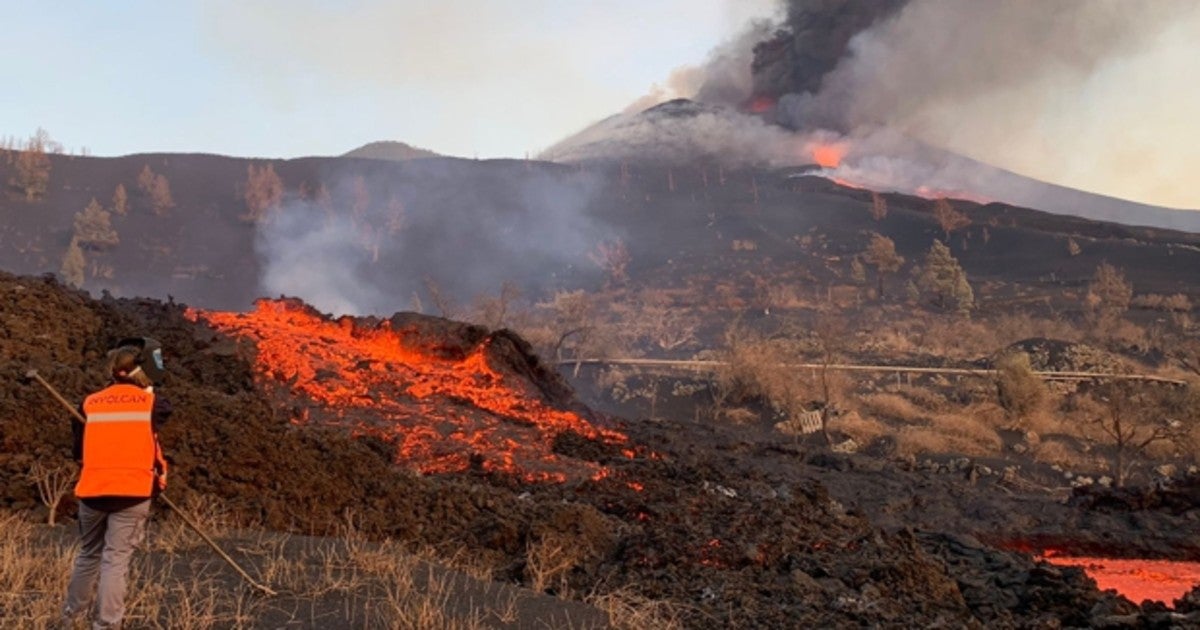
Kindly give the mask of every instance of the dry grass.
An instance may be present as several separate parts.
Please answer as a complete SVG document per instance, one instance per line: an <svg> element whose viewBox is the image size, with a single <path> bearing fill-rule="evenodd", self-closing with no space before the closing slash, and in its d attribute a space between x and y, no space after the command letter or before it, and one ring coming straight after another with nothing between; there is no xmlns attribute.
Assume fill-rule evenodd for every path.
<svg viewBox="0 0 1200 630"><path fill-rule="evenodd" d="M913 456L935 454L960 454L970 456L980 456L990 454L989 450L979 448L978 444L962 436L947 434L933 427L927 426L912 426L901 429L898 433L896 439L896 452L903 456Z"/></svg>
<svg viewBox="0 0 1200 630"><path fill-rule="evenodd" d="M902 313L889 313L879 326L874 327L865 344L876 352L900 356L925 353L932 353L951 358L968 359L989 355L1020 340L1039 337L1079 341L1082 335L1077 325L1066 321L1036 317L1021 312L999 315L989 319L968 320L926 316L908 316Z"/></svg>
<svg viewBox="0 0 1200 630"><path fill-rule="evenodd" d="M203 494L190 495L179 506L201 529L211 536L219 537L228 533L234 526L234 519L219 499ZM196 536L180 518L171 518L159 521L153 521L149 524L147 532L148 543L155 550L171 553L181 552L204 546L203 540Z"/></svg>
<svg viewBox="0 0 1200 630"><path fill-rule="evenodd" d="M905 397L891 393L873 393L862 398L860 404L865 413L873 417L904 423L916 423L925 420L928 416L926 411L918 407Z"/></svg>
<svg viewBox="0 0 1200 630"><path fill-rule="evenodd" d="M56 622L76 549L74 545L54 544L47 542L46 529L35 524L23 515L8 513L0 513L0 578L0 618L7 627L47 628Z"/></svg>
<svg viewBox="0 0 1200 630"><path fill-rule="evenodd" d="M867 444L879 437L891 432L890 428L881 422L873 418L865 418L854 411L851 411L833 418L829 422L829 428L834 431L838 431L845 434L860 444Z"/></svg>
<svg viewBox="0 0 1200 630"><path fill-rule="evenodd" d="M996 337L997 348L1006 347L1018 341L1039 337L1058 339L1069 341L1079 341L1081 337L1079 326L1074 323L1059 319L1051 319L1033 316L1027 313L1019 312L999 315L992 320L990 326Z"/></svg>
<svg viewBox="0 0 1200 630"><path fill-rule="evenodd" d="M1068 428L1064 423L1063 417L1057 410L1044 408L1038 409L1022 418L1016 426L1025 431L1041 436L1066 433Z"/></svg>
<svg viewBox="0 0 1200 630"><path fill-rule="evenodd" d="M897 451L900 455L957 454L972 456L997 455L1004 445L994 426L996 412L989 414L973 406L959 412L940 412L929 414L924 422L903 427L896 433Z"/></svg>
<svg viewBox="0 0 1200 630"><path fill-rule="evenodd" d="M743 407L718 408L714 412L717 419L729 422L733 424L747 424L758 421L761 418L759 413L751 409Z"/></svg>
<svg viewBox="0 0 1200 630"><path fill-rule="evenodd" d="M1092 457L1080 452L1066 441L1051 438L1040 441L1032 450L1032 455L1036 461L1059 466L1067 470L1077 471L1095 468L1097 463Z"/></svg>
<svg viewBox="0 0 1200 630"><path fill-rule="evenodd" d="M967 454L979 455L999 453L1003 446L1003 442L994 427L994 418L990 423L986 414L977 413L974 407L969 407L961 412L947 413L938 413L931 418L930 426L942 432L956 441L973 445L970 451L961 451Z"/></svg>
<svg viewBox="0 0 1200 630"><path fill-rule="evenodd" d="M604 611L608 614L614 628L621 630L682 630L684 626L682 620L682 606L676 602L650 599L628 588L624 588L600 595L594 595L587 598L588 603Z"/></svg>
<svg viewBox="0 0 1200 630"><path fill-rule="evenodd" d="M187 532L177 529L170 519L132 561L126 619L134 627L194 630L215 628L322 627L326 622L336 626L468 630L506 624L521 626L546 622L522 617L520 601L533 595L509 586L484 582L413 555L398 543L368 541L349 525L339 538L306 538L283 534L222 532L217 541L260 581L281 593L277 598L266 598L243 585L235 575ZM27 514L0 512L0 623L0 628L57 628L62 600L77 546L69 532L34 523ZM558 583L573 566L569 541L561 540L531 551L539 566L534 575L543 586ZM464 591L484 596L463 597Z"/></svg>

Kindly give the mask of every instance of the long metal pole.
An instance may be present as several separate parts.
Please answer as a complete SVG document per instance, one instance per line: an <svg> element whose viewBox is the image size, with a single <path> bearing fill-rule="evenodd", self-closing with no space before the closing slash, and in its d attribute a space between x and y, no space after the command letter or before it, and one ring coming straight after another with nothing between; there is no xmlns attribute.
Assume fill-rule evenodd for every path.
<svg viewBox="0 0 1200 630"><path fill-rule="evenodd" d="M194 521L188 514L161 492L157 498L162 500L169 508L182 518L186 525L202 538L211 548L254 588L268 595L274 596L279 594L269 587L256 581L236 562L213 541ZM29 370L26 374L27 378L35 379L82 423L86 424L86 418L77 408L68 401L48 382L35 370Z"/></svg>

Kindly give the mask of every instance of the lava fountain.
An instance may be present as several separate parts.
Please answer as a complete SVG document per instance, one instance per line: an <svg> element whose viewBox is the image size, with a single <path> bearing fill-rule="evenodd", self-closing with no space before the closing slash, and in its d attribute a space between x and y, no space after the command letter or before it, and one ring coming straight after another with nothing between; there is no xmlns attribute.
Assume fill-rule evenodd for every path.
<svg viewBox="0 0 1200 630"><path fill-rule="evenodd" d="M257 381L274 396L293 423L344 426L355 434L376 436L394 445L396 462L427 474L471 471L506 474L533 482L605 477L609 471L601 465L556 454L555 441L568 433L594 443L616 457L634 457L625 434L597 426L546 393L547 383L537 383L536 361L510 333L487 333L480 328L419 315L398 314L391 319L341 317L333 321L296 299L260 300L249 314L189 309L188 318L205 322L222 333L253 346Z"/></svg>

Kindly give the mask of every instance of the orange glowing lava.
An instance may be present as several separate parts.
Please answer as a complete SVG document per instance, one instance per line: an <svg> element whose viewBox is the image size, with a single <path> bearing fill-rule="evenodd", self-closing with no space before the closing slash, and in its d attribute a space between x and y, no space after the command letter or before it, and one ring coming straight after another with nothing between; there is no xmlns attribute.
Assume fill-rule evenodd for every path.
<svg viewBox="0 0 1200 630"><path fill-rule="evenodd" d="M405 341L411 331L393 330L390 320L358 320L348 317L329 320L295 300L259 300L251 313L214 312L189 309L187 316L255 346L257 376L268 390L282 394L294 424L319 422L347 427L356 434L378 435L395 443L397 463L412 465L424 473L462 472L473 468L517 475L528 481L560 481L608 476L605 468L594 463L559 457L552 449L554 438L567 430L601 443L624 445L628 438L619 432L597 427L575 413L550 407L529 382L495 369L489 362L490 336L459 360L443 358Z"/></svg>
<svg viewBox="0 0 1200 630"><path fill-rule="evenodd" d="M840 165L848 150L848 146L844 143L820 143L812 146L811 151L813 161L820 166L826 168L836 168Z"/></svg>
<svg viewBox="0 0 1200 630"><path fill-rule="evenodd" d="M1101 590L1114 590L1131 601L1139 604L1145 600L1159 601L1168 606L1200 583L1200 562L1182 562L1165 560L1097 558L1057 556L1054 551L1049 550L1039 558L1056 565L1081 567L1095 581Z"/></svg>

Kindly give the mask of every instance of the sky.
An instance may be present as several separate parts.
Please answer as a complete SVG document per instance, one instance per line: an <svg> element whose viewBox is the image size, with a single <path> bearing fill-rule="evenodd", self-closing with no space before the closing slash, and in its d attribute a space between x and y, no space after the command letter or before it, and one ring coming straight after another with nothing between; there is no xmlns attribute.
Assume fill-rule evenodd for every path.
<svg viewBox="0 0 1200 630"><path fill-rule="evenodd" d="M104 157L146 152L202 152L244 157L335 156L372 141L393 140L451 155L483 158L528 156L604 117L622 110L682 65L697 63L754 16L769 16L777 4L770 0L445 0L437 2L366 0L254 0L85 2L0 0L5 54L0 55L5 94L0 95L0 136L26 138L42 127L68 151Z"/></svg>
<svg viewBox="0 0 1200 630"><path fill-rule="evenodd" d="M0 0L0 77L0 138L24 139L42 127L69 152L106 156L151 152L203 152L256 159L339 155L370 142L391 140L457 157L531 157L605 117L678 92L677 80L694 83L715 49L742 36L750 20L779 16L784 0L122 0L109 2ZM838 108L980 161L1045 181L1146 203L1200 209L1200 188L1192 182L1200 156L1200 81L1195 81L1200 55L1200 0L912 0L894 25L857 39L834 91Z"/></svg>

